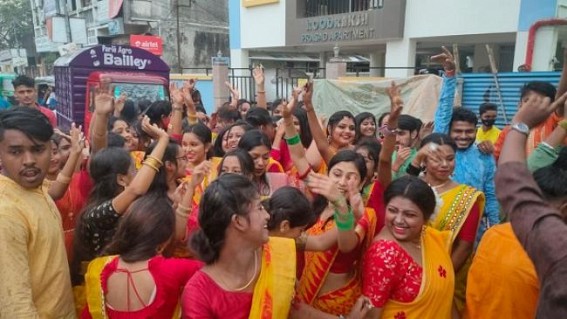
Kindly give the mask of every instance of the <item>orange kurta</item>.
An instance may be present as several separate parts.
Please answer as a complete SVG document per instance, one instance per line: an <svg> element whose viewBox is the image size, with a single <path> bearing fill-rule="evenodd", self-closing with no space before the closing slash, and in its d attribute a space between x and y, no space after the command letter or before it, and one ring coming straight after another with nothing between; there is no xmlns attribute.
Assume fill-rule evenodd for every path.
<svg viewBox="0 0 567 319"><path fill-rule="evenodd" d="M482 319L501 318L528 319L535 318L539 293L539 281L533 264L513 232L510 222L491 227L484 235L479 245L469 271L466 295L466 307L462 319L484 318Z"/></svg>

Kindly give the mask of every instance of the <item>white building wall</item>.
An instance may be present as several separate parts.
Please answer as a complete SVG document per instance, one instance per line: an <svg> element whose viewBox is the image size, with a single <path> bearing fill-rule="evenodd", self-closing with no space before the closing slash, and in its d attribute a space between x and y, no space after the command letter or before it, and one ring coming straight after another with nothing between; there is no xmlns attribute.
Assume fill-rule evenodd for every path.
<svg viewBox="0 0 567 319"><path fill-rule="evenodd" d="M241 48L278 47L285 46L286 14L286 5L284 0L277 3L253 7L248 8L241 6L240 10L241 36Z"/></svg>
<svg viewBox="0 0 567 319"><path fill-rule="evenodd" d="M460 0L456 1L438 0L407 0L404 36L408 38L436 37L450 35L461 35L510 32L516 32L518 27L520 4L520 0Z"/></svg>

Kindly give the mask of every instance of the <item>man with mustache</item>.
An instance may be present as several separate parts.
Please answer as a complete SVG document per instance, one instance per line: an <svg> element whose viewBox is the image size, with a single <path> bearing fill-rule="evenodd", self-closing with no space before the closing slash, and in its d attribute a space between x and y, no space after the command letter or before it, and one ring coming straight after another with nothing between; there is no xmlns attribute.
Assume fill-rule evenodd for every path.
<svg viewBox="0 0 567 319"><path fill-rule="evenodd" d="M75 318L75 312L67 259L65 250L61 217L54 202L47 193L47 188L42 186L50 163L53 129L47 117L35 108L19 107L8 110L0 111L0 160L3 165L0 177L0 252L0 318ZM70 178L60 174L56 180L63 183Z"/></svg>
<svg viewBox="0 0 567 319"><path fill-rule="evenodd" d="M35 87L35 81L31 78L24 75L19 75L21 76L16 77L12 82L14 89L14 96L19 106L27 107L36 109L40 111L49 119L50 123L53 127L57 127L57 119L55 113L51 110L38 104L37 101L37 90Z"/></svg>
<svg viewBox="0 0 567 319"><path fill-rule="evenodd" d="M478 243L482 235L487 228L500 222L499 205L496 197L494 180L496 168L494 156L480 152L479 147L475 144L478 120L475 113L463 107L452 108L456 86L455 63L452 54L443 46L443 53L431 58L443 62L445 73L439 102L435 116L434 133L441 133L448 134L455 142L458 148L456 153L454 175L452 179L456 182L469 185L485 193L486 202L484 213L478 230L476 242Z"/></svg>
<svg viewBox="0 0 567 319"><path fill-rule="evenodd" d="M392 163L393 179L396 179L406 174L407 168L417 154L417 150L415 146L415 142L419 137L419 132L422 124L420 120L410 115L404 114L399 116L398 127L396 134L396 150L392 157Z"/></svg>

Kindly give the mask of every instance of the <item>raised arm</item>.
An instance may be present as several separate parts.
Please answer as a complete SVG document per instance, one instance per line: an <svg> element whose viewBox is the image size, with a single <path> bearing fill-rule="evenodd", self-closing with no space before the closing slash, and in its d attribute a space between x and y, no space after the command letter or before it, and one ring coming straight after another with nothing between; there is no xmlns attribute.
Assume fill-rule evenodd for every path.
<svg viewBox="0 0 567 319"><path fill-rule="evenodd" d="M170 85L170 98L172 105L172 112L169 124L167 130L168 134L173 137L177 137L182 135L182 125L184 109L184 99L183 92L179 89L177 87L175 83L171 82Z"/></svg>
<svg viewBox="0 0 567 319"><path fill-rule="evenodd" d="M307 159L305 150L301 142L300 137L293 123L293 116L292 118L293 111L297 104L297 94L295 90L289 102L284 102L284 105L282 113L283 119L283 125L285 130L285 134L291 158L296 168L299 175L303 175L309 171L311 167Z"/></svg>
<svg viewBox="0 0 567 319"><path fill-rule="evenodd" d="M433 133L441 133L448 134L450 129L450 123L452 116L452 112L456 87L455 68L455 64L453 56L450 51L443 47L442 46L443 53L431 57L431 61L442 61L445 72L443 76L443 83L435 115Z"/></svg>
<svg viewBox="0 0 567 319"><path fill-rule="evenodd" d="M103 79L99 87L96 88L94 100L95 108L94 120L93 120L91 140L92 150L92 155L107 146L108 129L107 128L109 119L114 109L114 103L113 90L108 79Z"/></svg>
<svg viewBox="0 0 567 319"><path fill-rule="evenodd" d="M62 170L59 173L55 182L51 184L48 193L53 200L57 200L63 197L66 192L67 192L69 185L78 163L81 158L82 153L85 143L81 125L77 128L73 122L70 132L71 142L70 155Z"/></svg>
<svg viewBox="0 0 567 319"><path fill-rule="evenodd" d="M377 178L381 185L385 188L391 183L392 177L392 155L394 151L396 142L396 136L398 124L398 120L404 105L401 95L400 89L393 81L387 91L391 104L390 114L386 129L383 130L384 139L382 145L379 157L378 168L378 176Z"/></svg>
<svg viewBox="0 0 567 319"><path fill-rule="evenodd" d="M260 65L256 65L253 70L252 72L256 87L256 106L259 107L267 109L267 104L265 86L265 81L264 70L262 66Z"/></svg>
<svg viewBox="0 0 567 319"><path fill-rule="evenodd" d="M556 99L563 95L567 90L567 49L563 49L563 67L561 75L560 80L556 94ZM559 105L555 111L558 115L563 116L565 111L565 106L563 105Z"/></svg>
<svg viewBox="0 0 567 319"><path fill-rule="evenodd" d="M552 266L556 264L558 257L565 255L564 249L567 245L567 227L557 209L551 208L544 199L542 193L527 169L526 162L526 145L527 135L512 128L507 135L500 158L496 181L497 195L504 211L510 215L514 232L530 257L534 264L543 286L545 279L553 270ZM525 123L529 128L533 128L547 119L550 114L556 110L558 106L563 104L567 98L565 93L552 104L549 98L543 98L538 95L531 95L514 116L513 123Z"/></svg>
<svg viewBox="0 0 567 319"><path fill-rule="evenodd" d="M328 176L314 173L310 173L306 181L308 186L312 193L324 196L332 204L334 211L334 217L337 231L337 244L340 251L346 254L356 248L359 243L359 238L355 230L356 220L352 207L349 206L344 196L339 191L337 186ZM309 240L308 238L307 244L309 244Z"/></svg>
<svg viewBox="0 0 567 319"><path fill-rule="evenodd" d="M320 124L316 114L314 108L312 101L313 89L313 82L308 82L304 88L303 100L305 109L307 113L309 128L311 132L320 154L324 161L328 163L335 154L331 149L326 136Z"/></svg>
<svg viewBox="0 0 567 319"><path fill-rule="evenodd" d="M182 241L187 241L187 222L189 217L192 212L193 204L193 197L197 186L201 184L204 179L204 177L209 175L212 165L210 161L204 161L193 169L190 181L181 184L176 191L176 198L174 202L176 217L176 239Z"/></svg>
<svg viewBox="0 0 567 319"><path fill-rule="evenodd" d="M196 79L191 79L184 82L182 90L184 99L184 104L186 108L187 116L189 124L196 124L198 120L198 116L195 104L192 97L192 94L195 88L196 83Z"/></svg>
<svg viewBox="0 0 567 319"><path fill-rule="evenodd" d="M158 141L156 146L144 162L144 163L130 183L121 193L112 200L113 207L118 214L124 213L131 203L137 198L145 194L149 188L153 180L159 169L154 162L157 160L161 162L169 141L169 135L155 125L151 125L148 117L145 116L142 123L142 129L155 140ZM149 159L153 159L152 163L145 163Z"/></svg>

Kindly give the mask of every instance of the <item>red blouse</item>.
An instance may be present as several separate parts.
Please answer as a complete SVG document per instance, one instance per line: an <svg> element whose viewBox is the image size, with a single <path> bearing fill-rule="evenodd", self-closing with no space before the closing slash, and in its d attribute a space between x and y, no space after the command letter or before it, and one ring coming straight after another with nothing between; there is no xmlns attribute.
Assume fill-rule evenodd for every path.
<svg viewBox="0 0 567 319"><path fill-rule="evenodd" d="M420 289L422 278L422 267L414 261L412 257L397 243L393 241L381 239L373 243L366 252L363 263L363 295L367 296L375 307L382 308L386 303L390 299L400 302L411 302L418 296Z"/></svg>
<svg viewBox="0 0 567 319"><path fill-rule="evenodd" d="M182 298L182 307L183 313L182 318L187 319L210 319L214 318L233 319L248 319L251 307L253 294L246 292L232 292L224 290L205 273L199 270L187 283L184 290Z"/></svg>
<svg viewBox="0 0 567 319"><path fill-rule="evenodd" d="M479 209L478 202L476 202L471 209L471 210L459 232L457 236L460 240L471 243L474 242L476 237L478 228L480 221L480 217L481 213Z"/></svg>
<svg viewBox="0 0 567 319"><path fill-rule="evenodd" d="M195 260L172 258L165 258L161 256L157 256L149 260L148 265L148 269L155 281L156 289L156 294L154 300L146 307L136 311L119 311L107 307L106 310L108 318L117 319L156 318L171 319L178 303L182 288L193 274L195 274L203 263ZM107 283L109 278L117 269L119 258L114 258L102 271L101 277L103 293L106 294L108 291ZM88 310L88 304L81 316L82 319L88 319L92 318Z"/></svg>

